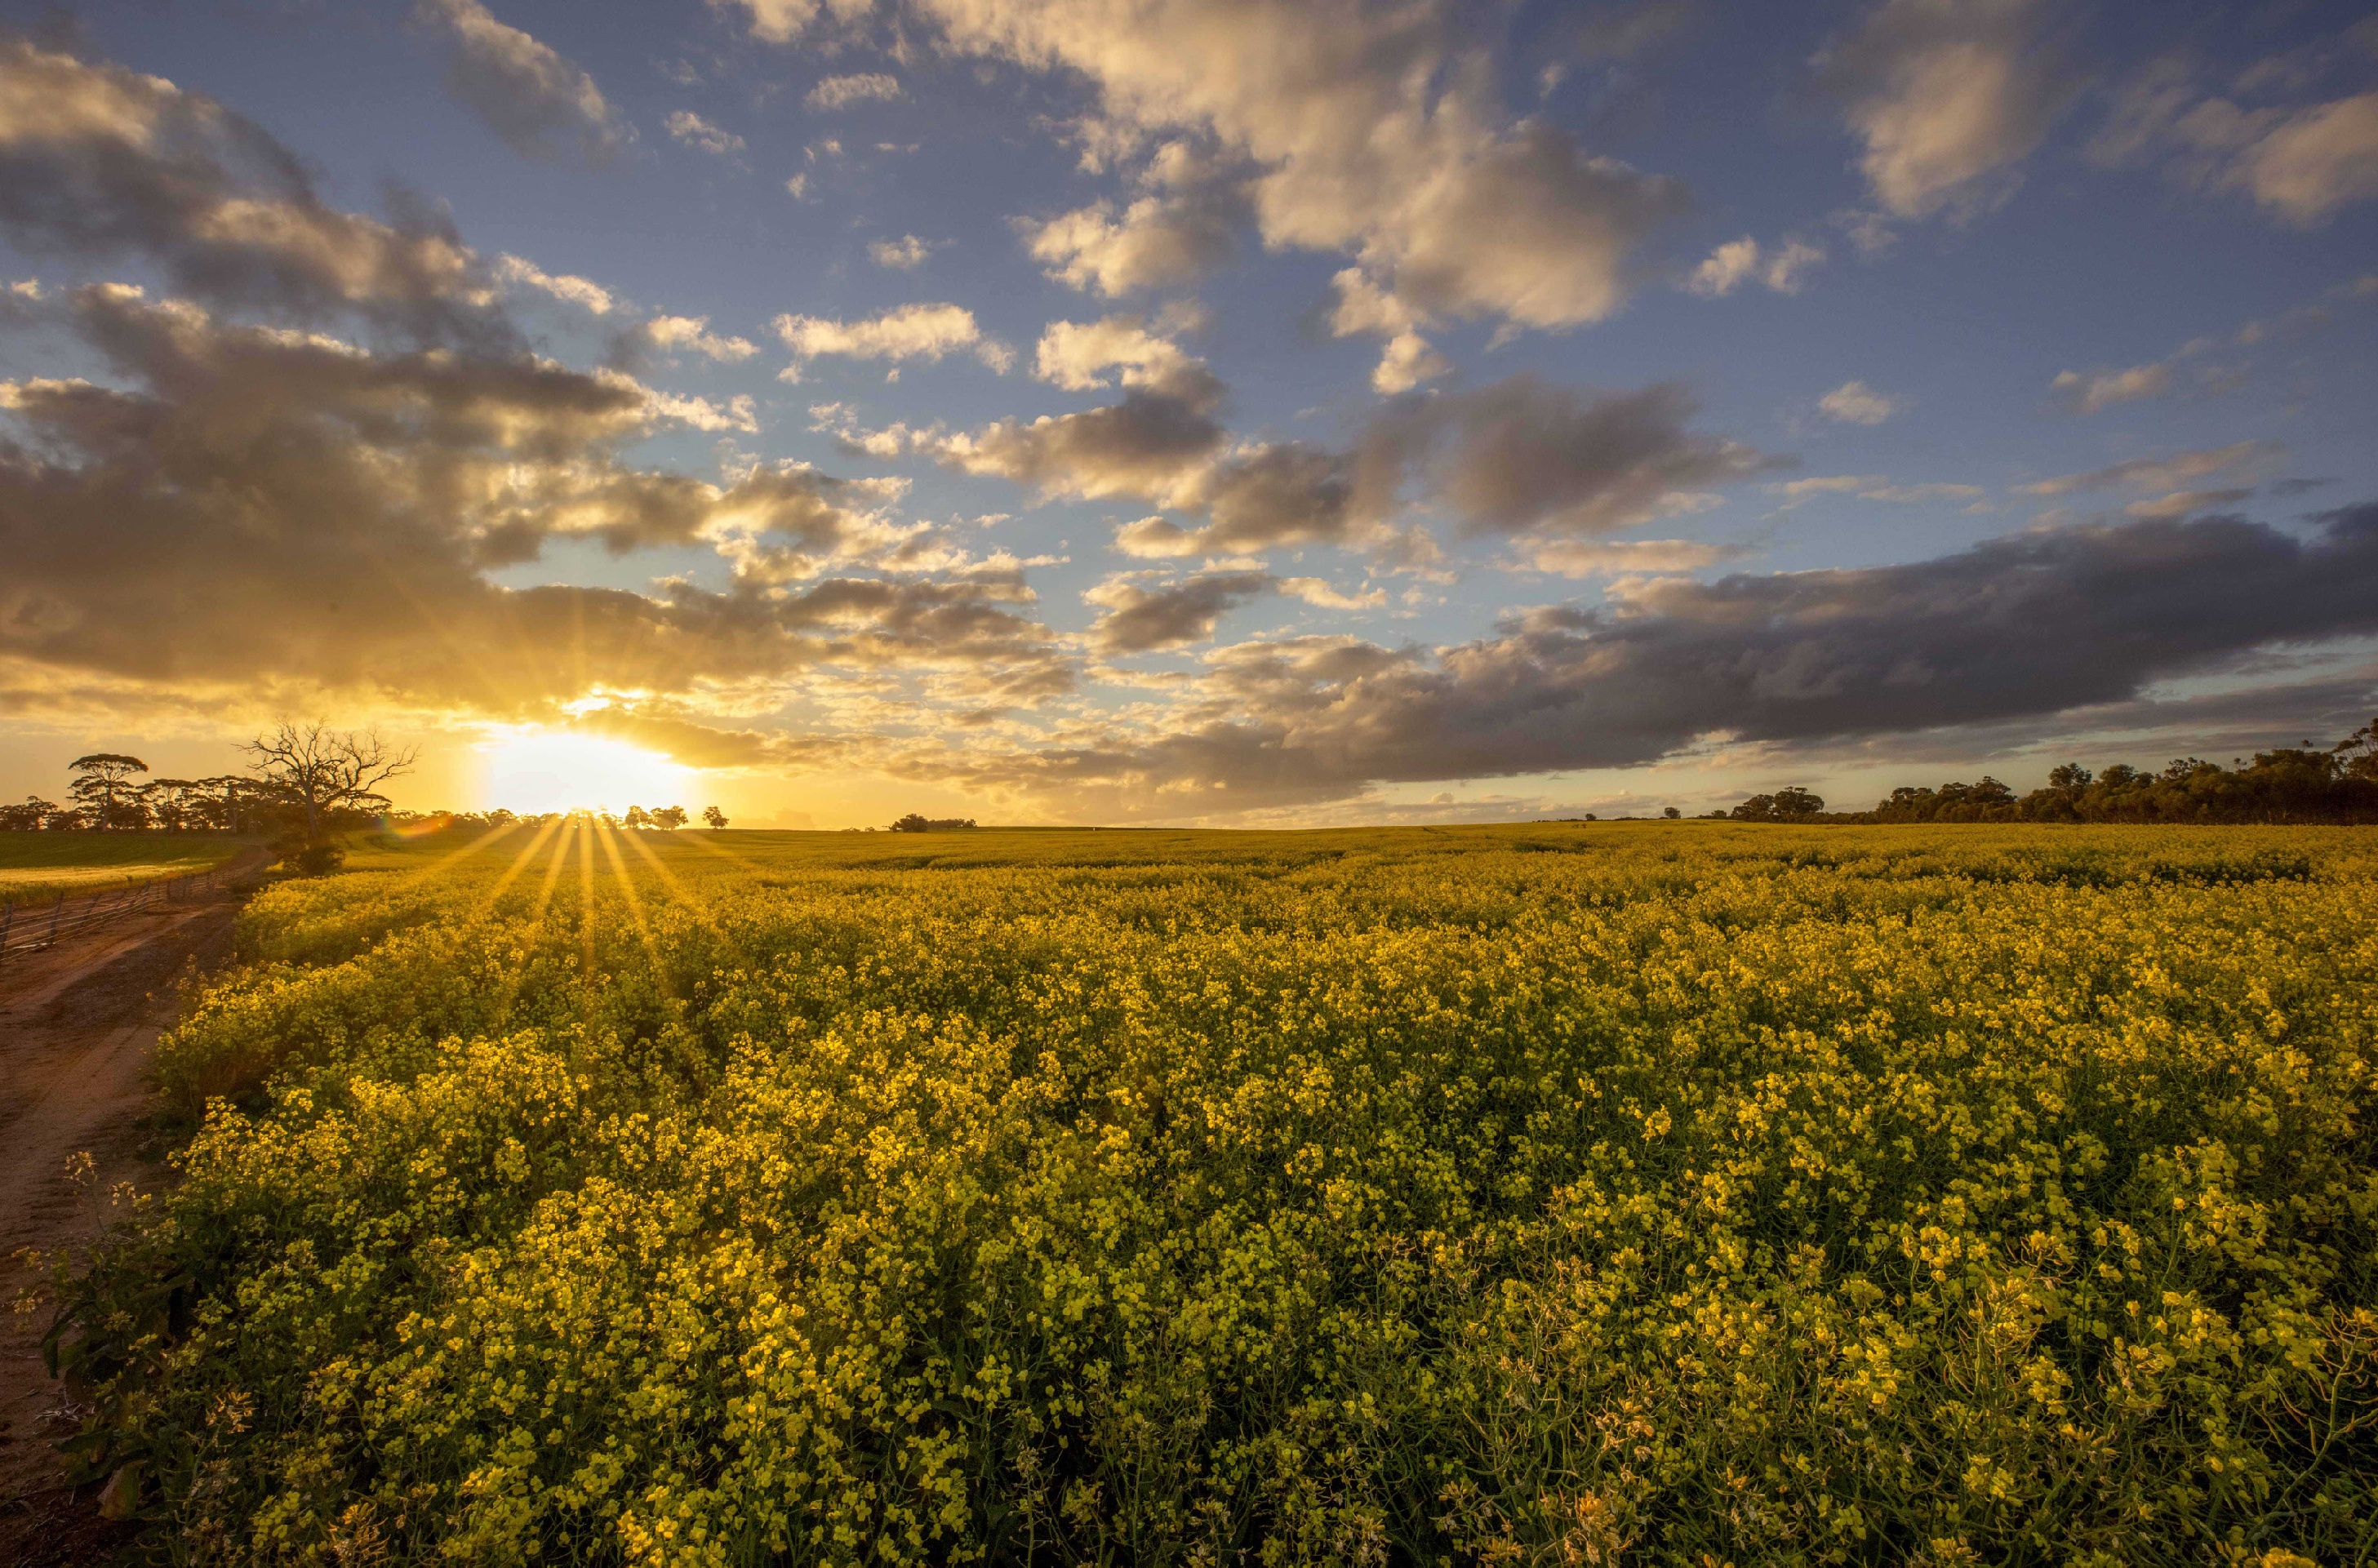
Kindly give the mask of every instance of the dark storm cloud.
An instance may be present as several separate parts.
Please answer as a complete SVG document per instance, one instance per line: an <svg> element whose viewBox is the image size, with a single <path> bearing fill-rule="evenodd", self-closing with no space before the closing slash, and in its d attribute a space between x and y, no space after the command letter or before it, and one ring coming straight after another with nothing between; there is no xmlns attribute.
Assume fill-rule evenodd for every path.
<svg viewBox="0 0 2378 1568"><path fill-rule="evenodd" d="M1321 639L1219 650L1187 721L1168 736L974 764L961 775L979 784L1125 802L1162 787L1179 810L1211 790L1211 810L1344 795L1374 783L1644 764L1713 734L1750 740L1808 742L1997 721L2132 699L2153 680L2211 667L2266 642L2303 642L2378 629L2378 503L2327 513L2311 540L2236 518L2141 521L2004 536L1955 555L1901 566L1639 584L1609 609L1547 608L1524 616L1495 637L1430 653Z"/></svg>
<svg viewBox="0 0 2378 1568"><path fill-rule="evenodd" d="M595 166L609 162L631 135L585 71L526 32L499 22L479 0L419 0L414 12L415 23L441 37L449 46L448 84L450 92L509 146L525 157L548 161L572 159Z"/></svg>
<svg viewBox="0 0 2378 1568"><path fill-rule="evenodd" d="M162 269L176 291L213 305L256 308L286 317L317 318L346 309L426 339L481 341L509 337L480 261L442 220L415 209L392 225L332 208L319 198L296 158L259 128L208 99L110 64L90 64L0 32L0 232L29 253L107 261L141 256Z"/></svg>

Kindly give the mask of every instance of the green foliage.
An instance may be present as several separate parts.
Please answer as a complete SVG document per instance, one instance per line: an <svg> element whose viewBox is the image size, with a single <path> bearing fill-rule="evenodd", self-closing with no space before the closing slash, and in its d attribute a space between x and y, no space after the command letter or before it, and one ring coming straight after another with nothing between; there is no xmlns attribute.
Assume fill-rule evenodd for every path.
<svg viewBox="0 0 2378 1568"><path fill-rule="evenodd" d="M1809 830L1683 823L1271 835L983 832L940 843L834 835L619 836L550 825L359 853L347 875L267 890L244 916L245 970L207 994L160 1048L167 1091L197 1115L179 1183L67 1293L54 1344L98 1409L78 1452L95 1476L132 1464L157 1546L188 1562L1339 1561L2203 1563L2365 1562L2378 1548L2378 1168L2369 1127L2378 1003L2378 863L2352 834L2321 830Z"/></svg>

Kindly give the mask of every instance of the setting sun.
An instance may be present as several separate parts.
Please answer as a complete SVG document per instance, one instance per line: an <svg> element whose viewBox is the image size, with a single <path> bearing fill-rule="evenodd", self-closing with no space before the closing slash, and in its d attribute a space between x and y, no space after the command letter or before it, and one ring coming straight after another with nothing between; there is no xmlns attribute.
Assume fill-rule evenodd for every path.
<svg viewBox="0 0 2378 1568"><path fill-rule="evenodd" d="M630 804L655 806L683 803L696 772L664 757L616 739L563 731L531 729L499 735L486 745L487 772L486 798L490 805L522 813L581 810L623 811Z"/></svg>

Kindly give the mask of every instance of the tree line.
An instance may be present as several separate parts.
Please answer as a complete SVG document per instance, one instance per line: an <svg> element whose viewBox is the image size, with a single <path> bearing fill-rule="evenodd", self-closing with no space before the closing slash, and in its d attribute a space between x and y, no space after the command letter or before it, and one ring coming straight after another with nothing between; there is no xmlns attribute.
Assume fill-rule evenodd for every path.
<svg viewBox="0 0 2378 1568"><path fill-rule="evenodd" d="M0 831L219 832L272 836L282 860L309 873L332 869L342 859L340 834L380 825L500 826L536 820L502 809L475 813L396 811L379 786L412 771L418 751L389 745L373 731L351 732L286 722L239 748L250 760L248 772L192 779L154 776L143 759L126 753L90 753L69 762L68 805L34 796L0 808ZM684 807L630 807L623 819L597 813L603 826L675 831L691 820ZM712 830L723 830L729 820L716 805L705 807L701 818Z"/></svg>
<svg viewBox="0 0 2378 1568"><path fill-rule="evenodd" d="M2183 757L2153 772L2120 762L2096 769L2070 762L2051 770L2046 785L2022 795L1988 774L1975 782L1898 787L1868 811L1828 812L1821 796L1799 787L1749 796L1730 809L1711 811L1709 817L1750 821L1871 823L1958 823L1963 822L2365 824L2378 822L2378 719L2330 747L2307 740L2301 746L2257 752L2227 767L2194 757Z"/></svg>

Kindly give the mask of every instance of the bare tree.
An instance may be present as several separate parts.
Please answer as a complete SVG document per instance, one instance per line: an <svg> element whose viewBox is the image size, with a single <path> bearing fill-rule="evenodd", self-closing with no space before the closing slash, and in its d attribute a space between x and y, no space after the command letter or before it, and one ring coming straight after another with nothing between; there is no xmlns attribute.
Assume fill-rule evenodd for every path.
<svg viewBox="0 0 2378 1568"><path fill-rule="evenodd" d="M311 843L320 839L324 817L340 808L386 804L377 786L411 770L418 756L414 750L390 747L374 732L334 732L319 722L303 726L283 721L272 735L242 746L261 783L271 795L304 812L306 840Z"/></svg>

